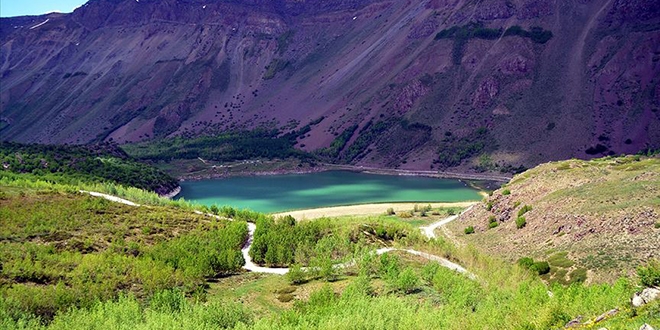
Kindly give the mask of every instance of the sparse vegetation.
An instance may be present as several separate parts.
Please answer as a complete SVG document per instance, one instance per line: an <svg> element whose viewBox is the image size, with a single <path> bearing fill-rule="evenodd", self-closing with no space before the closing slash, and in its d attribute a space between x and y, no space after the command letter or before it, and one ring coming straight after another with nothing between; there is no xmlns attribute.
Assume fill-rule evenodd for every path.
<svg viewBox="0 0 660 330"><path fill-rule="evenodd" d="M532 206L526 205L525 204L518 212L518 217L520 217L524 215L526 213L532 210L533 209Z"/></svg>
<svg viewBox="0 0 660 330"><path fill-rule="evenodd" d="M637 273L640 279L640 284L647 287L656 286L660 286L660 261L656 260L650 260L646 266L641 266L637 269Z"/></svg>
<svg viewBox="0 0 660 330"><path fill-rule="evenodd" d="M488 228L491 229L497 227L499 224L495 216L489 216L488 221Z"/></svg>
<svg viewBox="0 0 660 330"><path fill-rule="evenodd" d="M472 234L476 231L475 230L473 226L469 226L464 229L464 233L467 235Z"/></svg>
<svg viewBox="0 0 660 330"><path fill-rule="evenodd" d="M482 153L492 151L496 149L495 141L486 127L481 127L465 137L458 137L454 135L445 136L445 138L440 142L440 146L438 152L438 160L435 162L442 168L446 168L460 165L464 160Z"/></svg>
<svg viewBox="0 0 660 330"><path fill-rule="evenodd" d="M223 133L215 136L208 136L189 139L180 137L164 139L158 141L123 145L122 148L129 154L137 159L156 162L163 162L175 159L200 159L227 162L239 160L264 158L269 159L278 158L283 159L292 157L307 160L313 159L310 155L298 150L293 147L301 132L295 132L284 134L277 130L270 130L258 129L250 131Z"/></svg>
<svg viewBox="0 0 660 330"><path fill-rule="evenodd" d="M463 50L468 41L472 38L490 40L495 40L501 37L512 36L519 36L527 38L538 44L544 44L552 38L552 32L539 27L532 27L528 32L519 26L513 26L504 31L500 28L496 29L489 28L485 28L481 22L474 22L469 24L461 26L454 26L436 33L435 40L448 39L453 39L454 43L452 54L453 63L457 65L461 64L463 54Z"/></svg>
<svg viewBox="0 0 660 330"><path fill-rule="evenodd" d="M340 135L336 137L329 147L320 149L316 153L321 157L329 159L333 159L337 158L357 129L358 125L353 125L344 130Z"/></svg>
<svg viewBox="0 0 660 330"><path fill-rule="evenodd" d="M274 59L265 67L266 71L263 76L264 81L265 80L269 80L274 78L277 74L285 69L289 66L290 62L286 60L282 59Z"/></svg>

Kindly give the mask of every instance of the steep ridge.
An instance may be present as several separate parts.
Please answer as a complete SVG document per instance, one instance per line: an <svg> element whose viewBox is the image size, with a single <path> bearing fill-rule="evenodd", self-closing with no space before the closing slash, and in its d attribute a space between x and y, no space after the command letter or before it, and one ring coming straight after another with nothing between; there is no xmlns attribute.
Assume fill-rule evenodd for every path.
<svg viewBox="0 0 660 330"><path fill-rule="evenodd" d="M84 143L110 139L123 143L178 135L189 136L260 127L278 127L285 132L321 119L296 145L307 152L328 146L345 132L348 137L334 157L334 161L369 166L426 170L451 167L508 170L523 165L529 167L543 161L574 157L584 158L660 147L660 65L660 4L656 1L597 0L582 2L562 2L527 0L448 1L434 0L420 1L269 1L247 0L222 1L92 0L73 13L0 19L0 140L60 143Z"/></svg>

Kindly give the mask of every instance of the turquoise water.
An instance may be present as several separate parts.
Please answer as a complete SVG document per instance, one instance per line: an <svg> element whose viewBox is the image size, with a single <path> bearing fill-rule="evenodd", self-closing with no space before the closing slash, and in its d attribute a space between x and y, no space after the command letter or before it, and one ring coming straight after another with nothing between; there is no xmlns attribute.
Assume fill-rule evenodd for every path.
<svg viewBox="0 0 660 330"><path fill-rule="evenodd" d="M227 205L241 209L246 208L266 213L331 206L387 202L455 202L482 199L477 191L456 180L421 177L378 175L341 171L329 171L320 173L241 177L181 182L181 193L177 197L207 205Z"/></svg>

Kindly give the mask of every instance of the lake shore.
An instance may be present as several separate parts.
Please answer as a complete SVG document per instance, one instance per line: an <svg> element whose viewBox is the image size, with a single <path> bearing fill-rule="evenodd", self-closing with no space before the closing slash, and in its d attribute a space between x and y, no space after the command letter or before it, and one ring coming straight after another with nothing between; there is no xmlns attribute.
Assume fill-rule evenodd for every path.
<svg viewBox="0 0 660 330"><path fill-rule="evenodd" d="M388 208L392 208L395 212L408 211L412 210L415 205L422 206L430 205L434 208L449 207L455 207L466 208L477 203L477 201L468 201L464 202L435 202L430 203L426 202L380 203L365 204L329 207L325 207L274 213L271 215L278 217L289 215L298 220L308 220L326 217L351 216L376 215L385 214Z"/></svg>
<svg viewBox="0 0 660 330"><path fill-rule="evenodd" d="M293 174L305 174L339 170L371 174L386 175L415 176L476 181L491 181L497 183L507 183L513 176L509 174L477 173L450 172L444 171L412 170L396 169L334 164L318 164L317 166L304 168L290 167L279 168L275 170L270 170L248 169L236 171L230 171L229 169L239 165L252 164L256 161L251 161L247 163L240 163L237 165L213 166L203 172L189 173L177 176L180 181L193 181L209 179L216 179L245 176L263 176Z"/></svg>

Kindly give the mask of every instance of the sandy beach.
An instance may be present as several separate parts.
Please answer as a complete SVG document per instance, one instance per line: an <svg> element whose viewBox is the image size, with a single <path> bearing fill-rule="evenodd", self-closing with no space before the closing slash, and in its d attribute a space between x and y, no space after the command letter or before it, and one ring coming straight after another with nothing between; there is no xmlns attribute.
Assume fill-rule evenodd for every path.
<svg viewBox="0 0 660 330"><path fill-rule="evenodd" d="M388 208L393 208L395 212L412 210L416 204L420 206L425 206L430 204L433 208L448 207L459 207L466 208L476 203L476 202L435 203L383 203L367 204L343 206L329 207L301 210L277 213L272 215L277 216L291 215L298 220L315 219L323 217L332 217L354 215L375 215L384 214Z"/></svg>

